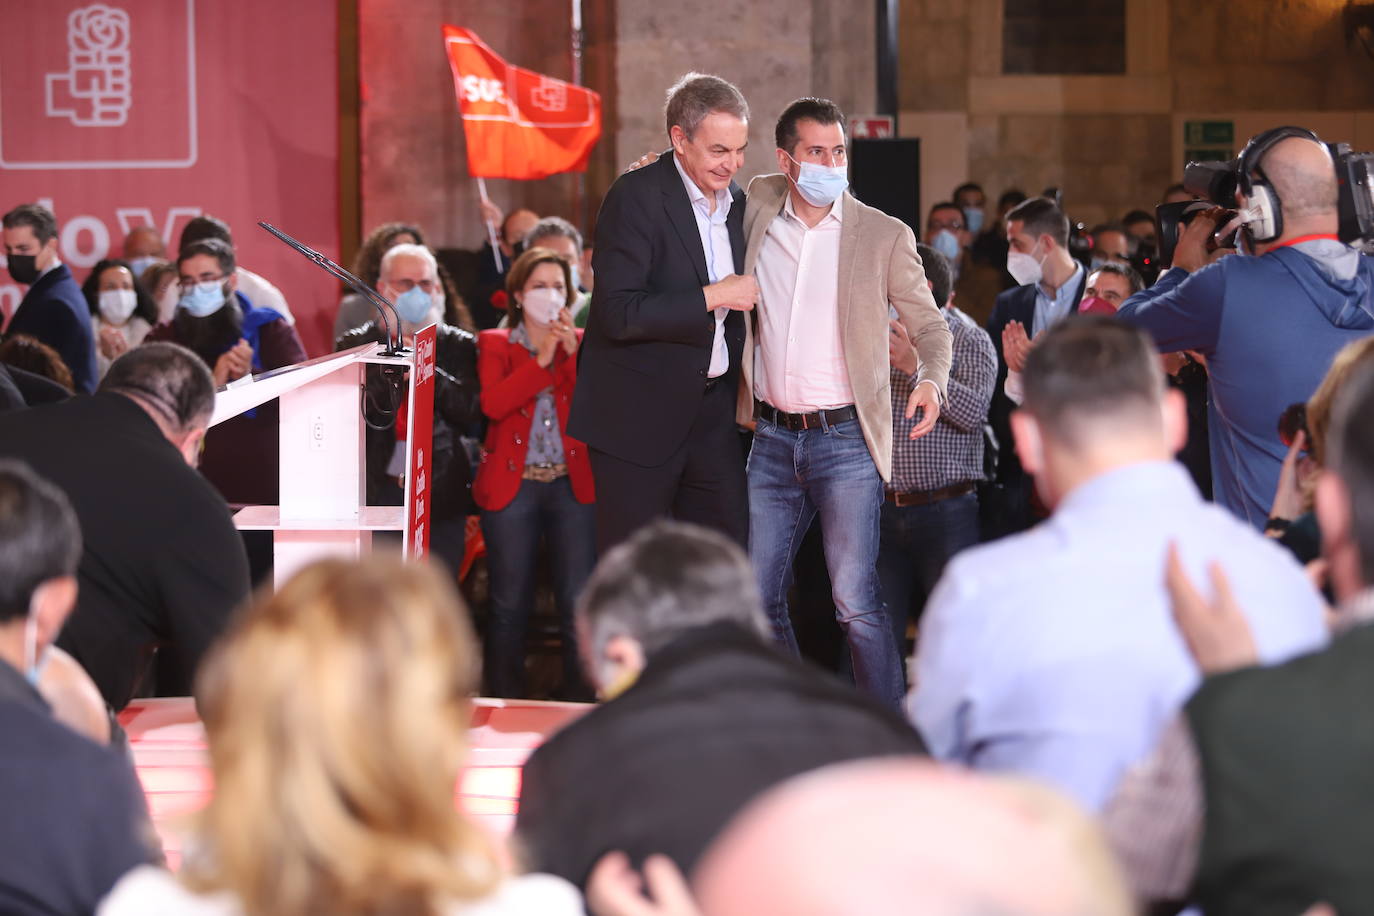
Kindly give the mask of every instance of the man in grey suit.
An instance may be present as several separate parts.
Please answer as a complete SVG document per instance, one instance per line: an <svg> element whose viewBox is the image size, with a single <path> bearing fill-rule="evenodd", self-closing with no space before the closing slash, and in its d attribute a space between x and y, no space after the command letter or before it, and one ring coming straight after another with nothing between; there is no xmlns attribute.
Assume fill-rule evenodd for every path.
<svg viewBox="0 0 1374 916"><path fill-rule="evenodd" d="M803 98L789 105L776 124L777 160L782 173L757 177L749 186L744 224L746 251L744 274L757 276L760 294L756 327L747 322L736 421L757 421L748 467L750 552L777 641L796 652L787 601L793 561L803 536L819 512L837 617L847 636L856 684L885 704L898 708L903 694L901 659L881 598L876 572L880 510L891 469L892 424L889 383L889 315L896 315L920 358L906 415L922 412L912 438L929 432L938 417L951 361L951 333L927 285L912 231L902 223L848 195L843 112L829 100Z"/></svg>

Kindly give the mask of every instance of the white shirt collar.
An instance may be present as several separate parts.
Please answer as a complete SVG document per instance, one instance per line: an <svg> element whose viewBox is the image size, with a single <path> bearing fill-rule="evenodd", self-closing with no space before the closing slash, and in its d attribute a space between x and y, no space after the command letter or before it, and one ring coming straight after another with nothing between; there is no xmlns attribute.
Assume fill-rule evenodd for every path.
<svg viewBox="0 0 1374 916"><path fill-rule="evenodd" d="M707 196L685 171L676 154L672 153L673 162L681 178L694 207L699 207L705 213L708 208ZM722 219L728 214L732 203L732 196L726 188L716 192L717 218Z"/></svg>

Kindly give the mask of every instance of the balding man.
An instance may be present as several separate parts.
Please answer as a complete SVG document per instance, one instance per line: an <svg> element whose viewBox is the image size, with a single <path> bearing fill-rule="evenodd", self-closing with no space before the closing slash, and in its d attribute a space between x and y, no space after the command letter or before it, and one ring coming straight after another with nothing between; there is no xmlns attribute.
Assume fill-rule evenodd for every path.
<svg viewBox="0 0 1374 916"><path fill-rule="evenodd" d="M1277 419L1288 405L1306 400L1320 383L1335 353L1348 342L1374 333L1374 264L1338 240L1337 184L1331 156L1312 133L1295 128L1279 128L1253 137L1241 161L1249 163L1256 194L1237 197L1242 210L1260 208L1242 232L1247 257L1210 257L1205 247L1223 211L1204 211L1181 233L1171 270L1152 288L1124 302L1116 317L1149 331L1161 352L1198 351L1206 356L1212 385L1208 422L1215 499L1254 527L1264 528L1286 450L1277 433Z"/></svg>
<svg viewBox="0 0 1374 916"><path fill-rule="evenodd" d="M463 557L465 518L473 509L471 494L472 470L460 437L465 428L480 420L475 338L470 332L444 322L445 294L433 253L421 244L398 244L383 254L377 290L396 305L403 343L411 347L416 331L436 323L436 363L432 452L433 516L430 538L432 552L457 570ZM370 505L401 505L404 492L405 438L398 436L394 428L380 423L367 429L367 497ZM375 318L337 338L336 349L342 350L385 339ZM379 367L367 369L367 385L374 405L389 405L392 395Z"/></svg>
<svg viewBox="0 0 1374 916"><path fill-rule="evenodd" d="M709 849L691 880L694 905L681 878L662 860L650 859L645 868L648 889L660 907L646 910L626 859L608 855L593 875L587 899L594 912L612 914L654 912L679 916L832 916L836 914L1018 914L1022 916L1127 916L1133 908L1116 866L1097 828L1074 806L1048 789L1007 779L983 777L941 768L913 757L841 763L785 782L745 808Z"/></svg>

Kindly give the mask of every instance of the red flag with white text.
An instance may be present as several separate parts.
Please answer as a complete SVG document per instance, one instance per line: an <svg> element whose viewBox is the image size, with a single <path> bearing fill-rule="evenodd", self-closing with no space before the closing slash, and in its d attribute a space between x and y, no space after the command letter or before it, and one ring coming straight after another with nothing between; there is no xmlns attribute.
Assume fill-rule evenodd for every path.
<svg viewBox="0 0 1374 916"><path fill-rule="evenodd" d="M584 171L601 130L600 95L590 90L509 64L469 30L445 24L443 34L466 138L470 176L485 178L536 179L567 171Z"/></svg>

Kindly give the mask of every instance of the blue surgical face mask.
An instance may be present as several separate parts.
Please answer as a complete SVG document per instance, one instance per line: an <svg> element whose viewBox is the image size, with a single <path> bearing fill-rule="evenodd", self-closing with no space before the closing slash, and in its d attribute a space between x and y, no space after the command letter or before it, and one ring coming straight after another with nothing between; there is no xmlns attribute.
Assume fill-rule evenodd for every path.
<svg viewBox="0 0 1374 916"><path fill-rule="evenodd" d="M149 266L161 260L154 256L145 256L131 259L128 263L133 276L137 279Z"/></svg>
<svg viewBox="0 0 1374 916"><path fill-rule="evenodd" d="M800 163L789 155L793 162L799 165L799 174L795 180L796 187L803 198L813 206L822 207L831 205L848 187L847 166L826 167L815 163Z"/></svg>
<svg viewBox="0 0 1374 916"><path fill-rule="evenodd" d="M957 236L951 231L947 229L941 229L931 242L931 246L947 258L952 264L958 261L961 251L961 247Z"/></svg>
<svg viewBox="0 0 1374 916"><path fill-rule="evenodd" d="M433 298L417 285L396 297L393 301L399 317L404 321L411 324L419 324L429 315L433 305Z"/></svg>
<svg viewBox="0 0 1374 916"><path fill-rule="evenodd" d="M576 262L570 265L572 288L575 292L581 289L580 281L579 266Z"/></svg>
<svg viewBox="0 0 1374 916"><path fill-rule="evenodd" d="M210 316L224 306L228 293L223 280L197 282L191 289L182 293L178 306L195 317L202 318Z"/></svg>
<svg viewBox="0 0 1374 916"><path fill-rule="evenodd" d="M50 654L46 648L40 653L37 647L37 618L31 611L26 619L25 628L24 651L24 675L29 684L37 689L42 673Z"/></svg>
<svg viewBox="0 0 1374 916"><path fill-rule="evenodd" d="M983 225L984 217L984 211L980 208L971 206L962 208L965 220L965 224L968 231L972 234L976 234L980 232Z"/></svg>

